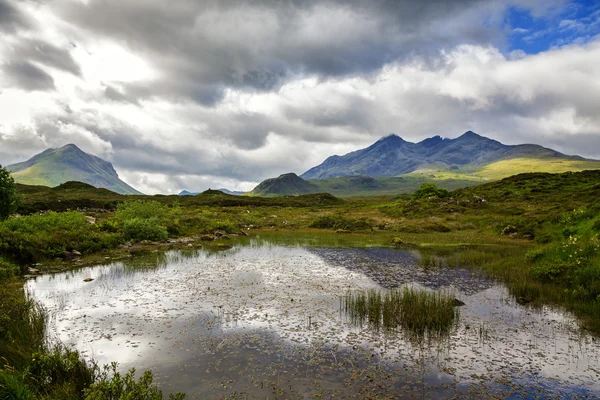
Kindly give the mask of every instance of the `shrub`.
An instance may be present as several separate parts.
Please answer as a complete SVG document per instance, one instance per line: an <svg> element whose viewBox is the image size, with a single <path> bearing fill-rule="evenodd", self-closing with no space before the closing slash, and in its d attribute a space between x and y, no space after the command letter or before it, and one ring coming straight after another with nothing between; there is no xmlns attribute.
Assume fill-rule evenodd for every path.
<svg viewBox="0 0 600 400"><path fill-rule="evenodd" d="M129 238L137 240L165 241L168 237L168 232L166 227L159 224L157 218L137 218L137 217L125 221L123 224L124 231Z"/></svg>
<svg viewBox="0 0 600 400"><path fill-rule="evenodd" d="M32 215L8 220L0 224L0 253L22 262L33 262L48 258L56 257L64 252L75 249L82 252L95 252L109 248L115 247L123 240L119 234L104 232L94 225L88 223L83 215L77 212L71 212L59 213L52 212L42 215Z"/></svg>
<svg viewBox="0 0 600 400"><path fill-rule="evenodd" d="M8 261L4 260L0 258L0 282L7 280L19 274L20 270L20 267Z"/></svg>
<svg viewBox="0 0 600 400"><path fill-rule="evenodd" d="M180 226L181 210L178 204L170 207L156 201L150 201L136 200L123 203L118 206L115 216L117 221L122 225L123 229L130 238L138 240L164 240L170 235L180 234ZM112 226L105 224L102 229L110 230Z"/></svg>
<svg viewBox="0 0 600 400"><path fill-rule="evenodd" d="M448 197L449 193L446 189L438 188L435 184L429 183L423 183L418 190L415 191L412 195L412 200L416 200L424 198L436 197L439 198Z"/></svg>
<svg viewBox="0 0 600 400"><path fill-rule="evenodd" d="M368 218L355 219L350 219L338 214L336 215L328 215L320 216L309 225L310 228L325 229L331 229L353 231L368 230L372 230L373 224Z"/></svg>
<svg viewBox="0 0 600 400"><path fill-rule="evenodd" d="M0 166L0 221L5 220L12 213L16 211L18 204L18 196L16 193L16 186L13 178L9 171L4 167Z"/></svg>
<svg viewBox="0 0 600 400"><path fill-rule="evenodd" d="M82 394L85 388L89 387L95 379L97 368L95 365L89 366L80 356L79 352L66 349L57 348L49 352L40 353L42 352L33 353L31 362L28 369L29 373L27 380L41 392L61 394L65 397L78 396Z"/></svg>
<svg viewBox="0 0 600 400"><path fill-rule="evenodd" d="M113 363L109 366L105 366L101 372L98 381L84 391L84 396L85 400L124 400L128 399L137 400L163 400L162 392L153 384L153 376L151 372L147 370L136 382L135 375L135 369L132 369L123 375L117 371L117 364ZM186 396L181 393L169 394L169 400L183 400Z"/></svg>

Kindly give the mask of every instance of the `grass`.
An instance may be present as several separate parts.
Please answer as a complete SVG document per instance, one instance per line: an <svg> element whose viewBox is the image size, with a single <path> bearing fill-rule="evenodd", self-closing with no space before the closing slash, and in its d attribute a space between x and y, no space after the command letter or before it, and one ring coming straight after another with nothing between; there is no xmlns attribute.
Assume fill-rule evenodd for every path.
<svg viewBox="0 0 600 400"><path fill-rule="evenodd" d="M220 230L235 233L240 231L269 235L284 243L336 246L366 246L387 244L421 251L423 264L430 268L445 266L471 267L505 283L516 302L533 306L548 304L571 311L580 318L582 327L600 335L600 170L575 173L528 173L481 185L457 189L442 196L412 196L404 194L382 197L360 197L342 200L327 194L268 198L227 195L217 191L208 191L197 196L124 196L73 181L54 188L19 185L22 202L18 212L24 216L0 223L0 357L4 357L0 381L24 399L28 390L38 398L52 398L49 390L60 398L80 398L81 394L66 395L79 386L67 379L58 385L36 385L27 371L33 371L33 353L49 356L50 371L65 371L44 340L44 312L28 301L17 276L27 271L28 262L42 262L54 270L73 268L75 264L54 260L62 251L79 250L87 260L101 260L104 252L129 252L117 247L129 240L161 240L168 236L198 236ZM348 293L342 300L351 320L369 325L376 329L403 329L417 336L438 335L448 331L456 321L458 310L448 307L449 293L405 291ZM517 231L514 237L500 234L506 225L514 225ZM96 224L87 223L85 216L95 216ZM349 235L334 234L339 230Z"/></svg>
<svg viewBox="0 0 600 400"><path fill-rule="evenodd" d="M400 326L407 332L418 337L436 337L449 333L452 327L456 325L459 317L459 311L454 305L455 297L451 292L439 291L433 292L406 287L402 289L389 290L384 292L376 289L365 291L356 291L347 293L340 301L341 309L349 316L351 323L361 326L365 323L374 330L393 330Z"/></svg>

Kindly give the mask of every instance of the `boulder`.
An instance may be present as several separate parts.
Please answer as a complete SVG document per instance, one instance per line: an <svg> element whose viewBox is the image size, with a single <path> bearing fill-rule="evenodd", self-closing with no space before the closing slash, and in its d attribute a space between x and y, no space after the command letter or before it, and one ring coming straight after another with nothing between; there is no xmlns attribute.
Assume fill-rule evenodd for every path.
<svg viewBox="0 0 600 400"><path fill-rule="evenodd" d="M200 238L201 241L211 241L215 240L215 237L211 235L202 235Z"/></svg>
<svg viewBox="0 0 600 400"><path fill-rule="evenodd" d="M217 231L213 232L213 235L218 238L219 237L226 236L227 234L227 232L223 230L215 230Z"/></svg>
<svg viewBox="0 0 600 400"><path fill-rule="evenodd" d="M90 224L95 224L96 222L96 218L95 218L91 216L85 216L86 221Z"/></svg>
<svg viewBox="0 0 600 400"><path fill-rule="evenodd" d="M503 235L507 235L516 234L518 230L517 229L516 227L512 225L508 225L502 230L501 234Z"/></svg>
<svg viewBox="0 0 600 400"><path fill-rule="evenodd" d="M460 307L460 306L464 306L466 304L460 300L459 300L455 298L453 301L453 306Z"/></svg>
<svg viewBox="0 0 600 400"><path fill-rule="evenodd" d="M75 256L80 256L82 255L79 251L75 250L71 250L73 251L71 253Z"/></svg>
<svg viewBox="0 0 600 400"><path fill-rule="evenodd" d="M82 280L85 282L90 282L94 280L93 278L89 277L86 278Z"/></svg>
<svg viewBox="0 0 600 400"><path fill-rule="evenodd" d="M64 251L61 258L64 260L71 260L75 258L75 256L72 252L66 251Z"/></svg>

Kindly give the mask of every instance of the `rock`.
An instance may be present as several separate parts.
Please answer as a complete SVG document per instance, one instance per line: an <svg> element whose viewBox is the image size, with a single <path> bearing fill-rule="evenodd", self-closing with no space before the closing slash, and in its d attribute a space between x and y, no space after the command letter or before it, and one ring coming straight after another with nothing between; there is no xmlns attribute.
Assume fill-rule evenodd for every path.
<svg viewBox="0 0 600 400"><path fill-rule="evenodd" d="M85 216L86 221L90 224L96 224L96 218L95 218L91 216Z"/></svg>
<svg viewBox="0 0 600 400"><path fill-rule="evenodd" d="M217 230L212 234L216 237L221 237L227 235L227 232L223 230Z"/></svg>
<svg viewBox="0 0 600 400"><path fill-rule="evenodd" d="M531 300L528 299L524 297L517 297L516 300L517 304L521 305L525 305L531 303Z"/></svg>
<svg viewBox="0 0 600 400"><path fill-rule="evenodd" d="M31 274L36 274L40 272L39 269L29 267L28 269L28 273Z"/></svg>
<svg viewBox="0 0 600 400"><path fill-rule="evenodd" d="M504 235L516 234L518 230L517 229L516 227L512 225L508 225L502 230L501 234Z"/></svg>
<svg viewBox="0 0 600 400"><path fill-rule="evenodd" d="M248 236L248 234L242 230L240 230L239 233L239 235L244 236Z"/></svg>
<svg viewBox="0 0 600 400"><path fill-rule="evenodd" d="M75 256L80 256L82 255L79 251L75 250L74 249L71 253Z"/></svg>
<svg viewBox="0 0 600 400"><path fill-rule="evenodd" d="M201 241L211 241L215 240L215 237L211 235L202 235L200 238Z"/></svg>
<svg viewBox="0 0 600 400"><path fill-rule="evenodd" d="M391 241L392 244L396 245L400 245L404 243L402 239L398 237L394 237Z"/></svg>
<svg viewBox="0 0 600 400"><path fill-rule="evenodd" d="M523 239L529 240L533 240L533 238L534 238L532 234L524 234L523 237Z"/></svg>
<svg viewBox="0 0 600 400"><path fill-rule="evenodd" d="M94 280L93 278L89 277L86 278L82 280L85 282L90 282Z"/></svg>
<svg viewBox="0 0 600 400"><path fill-rule="evenodd" d="M62 254L62 259L65 260L71 260L75 258L75 256L72 252L66 251L65 250Z"/></svg>
<svg viewBox="0 0 600 400"><path fill-rule="evenodd" d="M459 300L455 298L453 301L453 306L460 307L460 306L464 306L466 304L460 300Z"/></svg>

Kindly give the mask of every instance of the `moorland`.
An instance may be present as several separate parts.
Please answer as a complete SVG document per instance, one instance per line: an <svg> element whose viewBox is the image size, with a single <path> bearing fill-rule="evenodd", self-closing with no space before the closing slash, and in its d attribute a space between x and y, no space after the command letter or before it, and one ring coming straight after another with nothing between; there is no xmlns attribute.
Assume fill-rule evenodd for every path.
<svg viewBox="0 0 600 400"><path fill-rule="evenodd" d="M527 173L480 185L448 191L427 183L412 193L392 196L338 198L325 193L275 197L234 196L210 190L196 196L122 195L78 182L68 182L54 188L17 184L17 192L20 197L16 216L0 223L0 353L4 365L0 371L0 391L19 394L20 398L78 398L101 399L126 391L146 391L146 398L161 398L160 390L153 385L151 373L137 377L134 373L120 374L114 366L103 369L86 360L76 351L48 342L45 332L47 314L23 291L23 276L62 271L100 263L107 258L114 260L125 259L136 253L171 248L229 249L232 238L270 232L280 235L313 235L349 236L357 247L375 238L390 247L420 250L423 264L467 267L480 271L505 284L516 301L529 307L551 305L571 312L578 317L580 329L597 336L600 330L600 170L571 173Z"/></svg>

